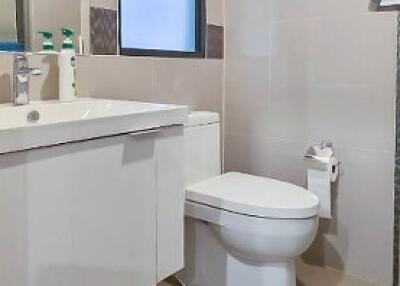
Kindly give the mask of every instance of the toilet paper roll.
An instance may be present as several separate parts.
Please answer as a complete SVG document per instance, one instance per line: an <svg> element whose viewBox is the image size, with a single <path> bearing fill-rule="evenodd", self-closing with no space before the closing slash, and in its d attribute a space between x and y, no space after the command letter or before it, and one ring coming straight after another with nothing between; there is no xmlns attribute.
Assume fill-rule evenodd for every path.
<svg viewBox="0 0 400 286"><path fill-rule="evenodd" d="M307 174L307 178L308 190L312 192L319 198L320 202L320 217L325 218L332 218L332 204L331 181L331 173L328 168L324 170L318 169L308 169Z"/></svg>

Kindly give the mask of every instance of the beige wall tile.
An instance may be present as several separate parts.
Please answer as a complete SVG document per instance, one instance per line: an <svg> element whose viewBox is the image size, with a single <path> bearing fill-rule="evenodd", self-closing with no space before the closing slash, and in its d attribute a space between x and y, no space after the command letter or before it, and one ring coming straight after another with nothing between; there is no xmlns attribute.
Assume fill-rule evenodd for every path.
<svg viewBox="0 0 400 286"><path fill-rule="evenodd" d="M368 9L369 5L368 0L352 0L344 2L340 2L336 0L325 0L323 1L313 1L312 6L313 15L323 17L330 17L334 18L344 16L353 16L356 14L362 14L369 13Z"/></svg>
<svg viewBox="0 0 400 286"><path fill-rule="evenodd" d="M397 40L396 17L392 13L382 17L371 15L356 14L351 17L321 18L314 20L312 27L311 51L313 56L311 74L313 82L320 84L393 84L395 78L396 64L393 60L396 56L396 47L393 43Z"/></svg>
<svg viewBox="0 0 400 286"><path fill-rule="evenodd" d="M0 54L0 103L8 102L10 101L12 96L13 74L13 57L10 55L4 54Z"/></svg>
<svg viewBox="0 0 400 286"><path fill-rule="evenodd" d="M207 10L207 23L215 25L218 25L223 26L224 21L223 2L225 0L206 0Z"/></svg>
<svg viewBox="0 0 400 286"><path fill-rule="evenodd" d="M222 87L223 81L222 74L223 62L216 60L180 59L155 59L154 64L154 76L155 92L152 100L170 103L176 103L189 105L192 110L208 110L222 113Z"/></svg>
<svg viewBox="0 0 400 286"><path fill-rule="evenodd" d="M268 100L265 96L265 90L269 90L268 71L264 72L260 66L267 66L269 62L268 57L250 57L246 58L235 55L233 60L226 63L226 71L227 75L226 82L226 90L229 95L229 100L226 101L226 124L229 132L244 134L258 135L262 136L267 132L268 124L268 114L267 109L269 111ZM245 114L249 116L242 116Z"/></svg>
<svg viewBox="0 0 400 286"><path fill-rule="evenodd" d="M58 83L58 57L55 55L36 55L30 58L30 66L36 68L40 68L43 73L41 76L30 77L30 95L32 100L51 100L58 99L59 88Z"/></svg>
<svg viewBox="0 0 400 286"><path fill-rule="evenodd" d="M311 17L313 12L312 5L313 0L272 0L272 13L274 21L287 21L285 20L292 21L298 19L303 19Z"/></svg>
<svg viewBox="0 0 400 286"><path fill-rule="evenodd" d="M263 176L268 176L269 173L267 161L268 157L268 149L266 143L266 139L240 135L238 134L226 133L225 140L225 162L226 166L225 171L237 171Z"/></svg>
<svg viewBox="0 0 400 286"><path fill-rule="evenodd" d="M309 37L310 39L310 22L307 20L298 20L300 21L276 22L269 26L272 31L271 44L273 52L269 73L270 73L271 89L267 91L269 106L271 111L268 115L269 136L286 140L306 141L308 137L307 128L307 100L309 76L308 72L310 59L311 59Z"/></svg>
<svg viewBox="0 0 400 286"><path fill-rule="evenodd" d="M138 100L144 100L151 97L153 93L153 60L149 58L125 57L105 56L93 56L89 57L78 57L77 71L78 91L79 96L86 97L111 98L115 99Z"/></svg>
<svg viewBox="0 0 400 286"><path fill-rule="evenodd" d="M267 132L268 124L266 124L268 119L268 99L265 95L265 91L270 89L269 72L269 67L271 59L271 52L269 42L270 35L267 28L271 20L265 12L270 10L270 2L253 0L248 3L240 0L230 0L226 16L227 19L225 28L227 39L226 52L225 71L226 75L225 79L226 93L229 98L225 103L226 112L225 114L227 129L230 133L250 134L254 136L258 135L262 136Z"/></svg>
<svg viewBox="0 0 400 286"><path fill-rule="evenodd" d="M306 100L308 104L308 128L311 142L318 142L322 140L331 140L337 147L354 148L359 148L380 151L394 152L395 146L395 105L394 101L395 87L390 87L384 88L373 86L362 87L360 86L315 86L310 89L308 98Z"/></svg>
<svg viewBox="0 0 400 286"><path fill-rule="evenodd" d="M223 80L222 76L223 62L216 60L182 59L145 58L131 57L115 57L100 56L96 57L78 57L78 92L81 97L89 97L113 98L164 103L184 104L195 110L210 110L222 113L222 96Z"/></svg>

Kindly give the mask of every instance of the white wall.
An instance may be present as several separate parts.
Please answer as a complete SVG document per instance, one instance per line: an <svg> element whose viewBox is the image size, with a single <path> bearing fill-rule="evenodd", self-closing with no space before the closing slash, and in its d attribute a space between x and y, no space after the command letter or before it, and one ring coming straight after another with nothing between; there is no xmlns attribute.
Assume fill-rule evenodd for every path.
<svg viewBox="0 0 400 286"><path fill-rule="evenodd" d="M331 221L322 221L318 237L312 248L304 257L305 262L336 268L372 281L379 285L390 285L392 270L393 186L395 130L395 105L397 24L396 13L368 13L368 0L320 0L226 0L226 112L225 161L227 170L236 170L272 177L305 186L306 170L303 161L303 156L308 146L324 140L331 140L342 163L342 174L335 193L335 218Z"/></svg>

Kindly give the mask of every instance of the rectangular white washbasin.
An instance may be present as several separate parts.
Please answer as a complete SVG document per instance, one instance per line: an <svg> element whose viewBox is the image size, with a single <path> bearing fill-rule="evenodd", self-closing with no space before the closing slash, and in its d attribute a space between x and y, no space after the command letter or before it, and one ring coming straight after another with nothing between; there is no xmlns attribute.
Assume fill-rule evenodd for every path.
<svg viewBox="0 0 400 286"><path fill-rule="evenodd" d="M130 101L94 99L80 99L72 102L64 103L56 101L41 101L33 102L28 105L15 107L9 104L0 104L0 154L53 145L101 137L129 133L167 126L184 124L187 118L188 110L186 106L146 103Z"/></svg>

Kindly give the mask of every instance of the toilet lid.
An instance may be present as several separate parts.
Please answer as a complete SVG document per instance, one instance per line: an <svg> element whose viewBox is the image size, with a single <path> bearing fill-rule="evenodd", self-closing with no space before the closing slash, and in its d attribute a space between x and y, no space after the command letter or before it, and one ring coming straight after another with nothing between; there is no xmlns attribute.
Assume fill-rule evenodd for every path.
<svg viewBox="0 0 400 286"><path fill-rule="evenodd" d="M296 219L316 217L319 211L319 200L313 193L295 185L276 180L239 173L229 173L189 186L186 191L186 199L190 201L207 205L217 208L245 215L267 218Z"/></svg>

